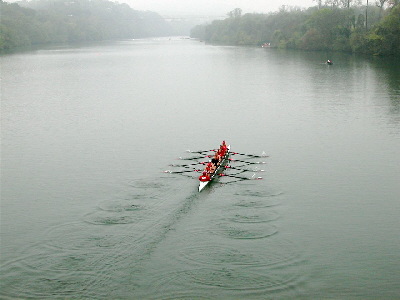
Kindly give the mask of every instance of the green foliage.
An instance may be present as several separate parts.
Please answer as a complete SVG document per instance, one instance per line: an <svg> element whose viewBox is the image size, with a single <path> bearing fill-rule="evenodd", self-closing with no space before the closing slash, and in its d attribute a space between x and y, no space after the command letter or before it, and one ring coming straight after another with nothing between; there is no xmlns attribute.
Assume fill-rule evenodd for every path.
<svg viewBox="0 0 400 300"><path fill-rule="evenodd" d="M16 47L27 46L38 44L91 41L113 39L136 38L154 36L163 36L168 35L172 32L169 24L156 13L135 11L125 4L120 4L105 0L77 0L73 1L61 0L36 0L10 4L0 0L0 50L12 49Z"/></svg>
<svg viewBox="0 0 400 300"><path fill-rule="evenodd" d="M400 5L398 5L392 9L389 15L384 18L373 30L372 34L367 38L371 39L373 35L378 35L375 39L374 48L374 54L385 55L400 55Z"/></svg>
<svg viewBox="0 0 400 300"><path fill-rule="evenodd" d="M306 50L327 50L326 39L320 31L315 28L310 28L301 39L300 48Z"/></svg>
<svg viewBox="0 0 400 300"><path fill-rule="evenodd" d="M281 9L278 13L266 14L248 14L242 15L236 10L229 13L227 19L215 21L209 25L197 26L191 31L191 36L211 42L241 45L260 45L269 41L273 47L309 50L356 52L384 55L399 55L400 33L400 6L396 6L382 18L381 9L377 7L369 7L367 12L365 7L355 7L347 8L348 1L344 8L333 7L320 9L316 7L305 10L293 9ZM366 31L366 14L368 14L368 31Z"/></svg>
<svg viewBox="0 0 400 300"><path fill-rule="evenodd" d="M350 44L353 51L376 55L393 55L400 56L400 5L396 6L390 10L389 14L382 19L382 21L376 24L367 32L359 28L353 31L350 38Z"/></svg>

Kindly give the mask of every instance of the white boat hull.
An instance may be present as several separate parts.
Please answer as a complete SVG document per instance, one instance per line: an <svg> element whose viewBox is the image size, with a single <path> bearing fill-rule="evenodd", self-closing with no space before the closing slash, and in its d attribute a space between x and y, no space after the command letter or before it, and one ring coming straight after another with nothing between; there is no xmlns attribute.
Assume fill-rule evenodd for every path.
<svg viewBox="0 0 400 300"><path fill-rule="evenodd" d="M200 182L199 184L199 188L198 189L200 193L202 189L206 187L204 186L208 186L206 185L211 181L206 181L204 182Z"/></svg>

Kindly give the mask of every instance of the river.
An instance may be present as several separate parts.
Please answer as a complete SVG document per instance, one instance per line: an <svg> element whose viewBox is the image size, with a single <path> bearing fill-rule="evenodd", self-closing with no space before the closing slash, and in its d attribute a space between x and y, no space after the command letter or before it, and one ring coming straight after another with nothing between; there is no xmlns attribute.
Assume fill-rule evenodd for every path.
<svg viewBox="0 0 400 300"><path fill-rule="evenodd" d="M394 299L400 296L400 155L400 62L393 58L366 57L335 53L291 51L273 49L209 45L190 39L165 38L111 42L87 45L55 47L0 56L1 70L1 245L0 296L5 299L345 299ZM184 164L199 155L185 150L210 150L218 146L225 139L234 152L269 156L256 158L235 154L232 159L266 163L247 165L242 177L264 179L248 180L223 176L198 194L197 172L177 174L163 172L184 170L171 164ZM231 166L243 166L242 162L232 161ZM329 57L334 65L323 64ZM226 175L237 174L233 168Z"/></svg>

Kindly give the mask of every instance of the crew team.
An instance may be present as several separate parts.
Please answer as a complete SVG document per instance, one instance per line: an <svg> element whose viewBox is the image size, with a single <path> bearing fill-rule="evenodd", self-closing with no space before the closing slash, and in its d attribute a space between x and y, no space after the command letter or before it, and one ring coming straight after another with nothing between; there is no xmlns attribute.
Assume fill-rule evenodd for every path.
<svg viewBox="0 0 400 300"><path fill-rule="evenodd" d="M201 176L200 175L200 180L209 181L212 175L221 163L223 158L224 158L228 150L226 143L223 141L219 149L215 151L215 155L213 157L210 162L207 163L205 168Z"/></svg>

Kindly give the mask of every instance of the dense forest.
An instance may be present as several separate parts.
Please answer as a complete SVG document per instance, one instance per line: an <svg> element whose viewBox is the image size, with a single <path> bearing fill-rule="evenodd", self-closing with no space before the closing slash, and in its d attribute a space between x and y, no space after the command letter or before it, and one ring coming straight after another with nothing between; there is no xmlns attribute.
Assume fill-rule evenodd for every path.
<svg viewBox="0 0 400 300"><path fill-rule="evenodd" d="M22 1L15 3L7 3L0 0L0 50L6 50L18 47L42 44L57 43L80 42L119 39L174 35L179 33L171 22L166 22L158 13L138 11L131 8L126 4L121 4L105 0L98 0L94 1L88 0L44 0Z"/></svg>
<svg viewBox="0 0 400 300"><path fill-rule="evenodd" d="M272 47L308 50L321 50L353 52L377 55L400 55L400 9L399 0L392 1L388 5L387 0L379 0L374 6L351 6L351 0L340 1L332 0L322 5L322 0L318 0L318 6L304 10L296 8L283 7L279 12L267 14L242 14L242 10L238 8L228 13L227 19L214 21L210 24L197 26L192 29L191 36L208 42L238 45L260 45L267 43Z"/></svg>

